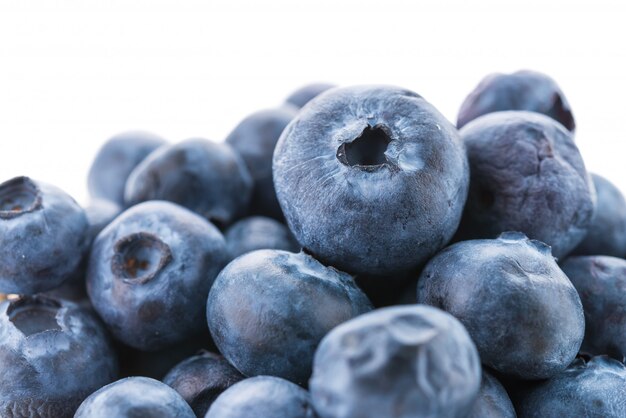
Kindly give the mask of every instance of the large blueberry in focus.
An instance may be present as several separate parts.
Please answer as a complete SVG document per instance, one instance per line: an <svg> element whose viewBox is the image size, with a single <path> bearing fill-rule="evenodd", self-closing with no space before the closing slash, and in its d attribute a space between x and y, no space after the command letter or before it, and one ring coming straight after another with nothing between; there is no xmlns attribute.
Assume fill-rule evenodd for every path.
<svg viewBox="0 0 626 418"><path fill-rule="evenodd" d="M521 395L515 402L518 418L563 418L567 417L586 418L621 418L626 417L626 368L623 363L610 358L601 356L592 358L589 362L579 358L564 371L547 381L538 383Z"/></svg>
<svg viewBox="0 0 626 418"><path fill-rule="evenodd" d="M226 138L226 142L234 148L242 157L251 175L254 185L248 214L255 214L272 217L276 219L282 219L283 215L276 197L272 174L272 160L275 147L282 132L298 112L295 108L288 106L278 108L259 111L252 114L243 119Z"/></svg>
<svg viewBox="0 0 626 418"><path fill-rule="evenodd" d="M596 210L594 218L585 237L572 253L578 255L605 255L619 257L626 257L626 201L620 190L608 180L596 174L591 173L597 196Z"/></svg>
<svg viewBox="0 0 626 418"><path fill-rule="evenodd" d="M287 98L285 102L294 106L298 108L301 108L310 101L322 93L334 87L334 84L324 83L310 83L299 88L291 93Z"/></svg>
<svg viewBox="0 0 626 418"><path fill-rule="evenodd" d="M513 405L505 389L499 381L490 373L483 369L480 391L477 399L466 418L516 418L516 413Z"/></svg>
<svg viewBox="0 0 626 418"><path fill-rule="evenodd" d="M582 351L596 355L609 355L621 361L626 358L626 260L619 258L607 256L582 256L568 258L561 266L563 270L579 293L583 306L586 323L586 333L582 347Z"/></svg>
<svg viewBox="0 0 626 418"><path fill-rule="evenodd" d="M479 391L481 376L480 360L475 346L464 327L452 316L438 309L422 305L409 305L400 307L385 308L360 316L337 327L323 339L315 355L313 375L309 383L314 408L321 418L360 418L379 417L412 418L429 417L460 418L465 417L475 400Z"/></svg>
<svg viewBox="0 0 626 418"><path fill-rule="evenodd" d="M78 269L84 253L87 248L87 220L84 210L68 195L56 187L24 177L17 177L0 184L0 293L32 294L42 292L58 287Z"/></svg>
<svg viewBox="0 0 626 418"><path fill-rule="evenodd" d="M110 200L119 205L123 205L125 184L130 173L147 155L167 142L160 137L150 133L138 131L131 131L118 134L109 139L99 150L90 168L88 176L88 188L91 198Z"/></svg>
<svg viewBox="0 0 626 418"><path fill-rule="evenodd" d="M582 305L576 290L552 257L549 247L538 241L530 240L520 233L510 232L501 235L498 239L464 241L448 247L431 259L422 272L418 282L418 302L435 306L452 314L464 324L477 346L483 363L500 373L524 379L539 379L548 378L562 371L576 356L583 340L585 325Z"/></svg>
<svg viewBox="0 0 626 418"><path fill-rule="evenodd" d="M91 394L79 407L74 418L189 418L196 418L190 407L178 393L168 386L156 380L145 377L129 377L110 384Z"/></svg>
<svg viewBox="0 0 626 418"><path fill-rule="evenodd" d="M299 251L299 245L287 227L283 224L273 219L259 216L254 216L240 220L229 228L225 233L226 244L230 255L233 259L248 252L261 249L279 249L294 252Z"/></svg>
<svg viewBox="0 0 626 418"><path fill-rule="evenodd" d="M575 123L571 108L565 96L555 81L546 75L535 71L522 70L511 74L493 74L486 76L465 100L459 112L457 125L459 129L472 120L486 114L500 111L521 110L537 112L548 116L559 122L570 131L574 131Z"/></svg>
<svg viewBox="0 0 626 418"><path fill-rule="evenodd" d="M14 418L71 418L79 405L89 394L117 378L117 363L114 350L103 326L92 313L70 302L43 296L28 296L0 303L0 361L2 368L0 375L0 416Z"/></svg>
<svg viewBox="0 0 626 418"><path fill-rule="evenodd" d="M192 408L197 417L203 418L211 405L218 396L231 386L245 378L222 357L207 351L204 351L189 358L178 364L163 378L163 382L177 391Z"/></svg>
<svg viewBox="0 0 626 418"><path fill-rule="evenodd" d="M593 218L595 203L595 191L580 154L569 132L553 120L545 116L530 112L513 111L492 113L477 119L463 128L460 133L465 143L469 160L471 177L469 193L459 235L462 239L493 238L504 231L520 231L551 246L555 257L562 258L574 249L585 236Z"/></svg>
<svg viewBox="0 0 626 418"><path fill-rule="evenodd" d="M286 380L270 376L258 376L241 381L233 385L219 396L212 405L205 417L207 418L317 418L316 414L310 404L310 395L306 390Z"/></svg>
<svg viewBox="0 0 626 418"><path fill-rule="evenodd" d="M129 346L144 350L157 350L173 344L205 329L204 304L213 280L228 260L224 238L216 227L201 217L175 204L162 201L151 201L134 206L120 215L100 233L93 244L87 276L87 290L93 305L115 337Z"/></svg>
<svg viewBox="0 0 626 418"><path fill-rule="evenodd" d="M436 109L417 94L404 89L386 86L359 86L333 89L312 100L285 129L277 145L274 155L274 180L278 198L290 228L301 245L325 263L351 273L378 276L390 275L416 268L447 243L456 230L466 198L469 176L465 152L456 130Z"/></svg>
<svg viewBox="0 0 626 418"><path fill-rule="evenodd" d="M244 255L234 260L221 271L210 292L207 304L207 319L214 342L225 358L246 376L269 375L281 377L303 385L310 376L315 349L326 333L339 324L370 310L371 306L367 298L355 284L352 277L331 267L326 267L305 252L295 254L280 250L258 250Z"/></svg>
<svg viewBox="0 0 626 418"><path fill-rule="evenodd" d="M197 213L221 227L229 224L237 218L244 215L247 209L252 189L252 180L244 163L236 151L226 144L213 142L203 139L189 139L176 144L160 147L143 160L130 174L126 184L125 201L128 206L150 200L164 200L176 203Z"/></svg>

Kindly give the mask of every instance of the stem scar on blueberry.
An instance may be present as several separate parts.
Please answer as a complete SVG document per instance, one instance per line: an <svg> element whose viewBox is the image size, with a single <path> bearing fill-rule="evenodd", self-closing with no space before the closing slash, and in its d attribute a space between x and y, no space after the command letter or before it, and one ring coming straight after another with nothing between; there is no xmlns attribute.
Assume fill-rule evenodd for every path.
<svg viewBox="0 0 626 418"><path fill-rule="evenodd" d="M367 125L359 136L352 141L342 143L338 149L336 155L340 162L345 165L355 167L369 172L388 164L385 152L392 139L383 125L378 124L374 126Z"/></svg>
<svg viewBox="0 0 626 418"><path fill-rule="evenodd" d="M142 284L151 280L159 274L171 261L173 257L169 246L154 235L146 232L139 232L124 237L117 241L114 247L114 255L112 259L111 269L117 278L121 278L125 283L135 283Z"/></svg>
<svg viewBox="0 0 626 418"><path fill-rule="evenodd" d="M17 177L0 184L0 219L13 219L23 214L35 211L42 207L41 197L39 189L33 181L27 177Z"/></svg>
<svg viewBox="0 0 626 418"><path fill-rule="evenodd" d="M23 296L19 298L11 301L6 313L9 319L18 330L26 337L42 332L52 330L62 330L59 324L56 317L61 305L59 302L53 299L41 296Z"/></svg>

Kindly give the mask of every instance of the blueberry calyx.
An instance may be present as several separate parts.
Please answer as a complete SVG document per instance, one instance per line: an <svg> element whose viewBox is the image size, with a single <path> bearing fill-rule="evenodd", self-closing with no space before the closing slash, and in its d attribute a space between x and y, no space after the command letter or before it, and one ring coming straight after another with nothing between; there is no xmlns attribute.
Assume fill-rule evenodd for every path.
<svg viewBox="0 0 626 418"><path fill-rule="evenodd" d="M26 337L46 331L53 330L60 330L62 329L57 320L57 314L62 305L59 302L53 299L38 295L39 296L23 296L17 299L11 301L6 313L11 323Z"/></svg>
<svg viewBox="0 0 626 418"><path fill-rule="evenodd" d="M20 216L23 214L32 212L42 208L42 200L39 188L30 178L24 176L17 177L0 184L0 219L12 219Z"/></svg>
<svg viewBox="0 0 626 418"><path fill-rule="evenodd" d="M114 275L129 284L143 284L155 278L173 259L170 247L156 236L150 233L142 232L132 234L127 235L116 242L114 250L115 253L111 262L111 268Z"/></svg>
<svg viewBox="0 0 626 418"><path fill-rule="evenodd" d="M338 149L336 155L338 159L342 164L360 169L366 171L374 171L390 163L385 153L389 144L392 140L387 127L383 125L379 124L372 126L368 124L363 130L359 136L350 141L342 143Z"/></svg>

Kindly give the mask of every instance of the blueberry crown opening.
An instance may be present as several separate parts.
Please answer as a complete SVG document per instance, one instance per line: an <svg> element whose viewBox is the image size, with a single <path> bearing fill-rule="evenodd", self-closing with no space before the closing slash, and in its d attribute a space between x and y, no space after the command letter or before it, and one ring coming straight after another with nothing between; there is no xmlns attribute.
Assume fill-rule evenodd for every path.
<svg viewBox="0 0 626 418"><path fill-rule="evenodd" d="M364 169L369 169L382 166L388 162L385 153L391 140L390 136L381 125L371 126L368 125L357 138L351 142L343 143L339 148L337 152L337 157L343 164Z"/></svg>
<svg viewBox="0 0 626 418"><path fill-rule="evenodd" d="M26 213L34 211L41 207L41 197L39 189L33 181L26 177L17 177L0 184L0 219L12 219Z"/></svg>
<svg viewBox="0 0 626 418"><path fill-rule="evenodd" d="M121 239L115 244L114 253L112 260L112 271L116 277L121 279L128 283L145 283L157 276L170 262L172 258L170 247L153 234L142 232L129 235Z"/></svg>
<svg viewBox="0 0 626 418"><path fill-rule="evenodd" d="M22 297L11 302L7 310L7 314L9 319L18 330L27 337L42 332L52 330L62 330L56 318L58 311L61 307L61 303L52 299L35 296L33 297Z"/></svg>

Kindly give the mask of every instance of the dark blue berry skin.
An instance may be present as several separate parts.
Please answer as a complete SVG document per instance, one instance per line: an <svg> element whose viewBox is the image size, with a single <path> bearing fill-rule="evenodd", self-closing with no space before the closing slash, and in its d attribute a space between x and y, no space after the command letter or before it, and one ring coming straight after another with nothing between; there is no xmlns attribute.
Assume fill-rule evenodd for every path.
<svg viewBox="0 0 626 418"><path fill-rule="evenodd" d="M608 180L592 172L591 176L596 190L597 198L595 216L591 224L585 237L572 253L575 255L605 255L619 257L626 257L626 201L620 190Z"/></svg>
<svg viewBox="0 0 626 418"><path fill-rule="evenodd" d="M457 229L467 194L469 175L465 152L456 130L436 109L415 93L399 88L387 86L358 86L332 89L308 103L284 131L274 153L274 180L279 201L289 226L300 244L324 263L357 275L388 276L416 268L446 244Z"/></svg>
<svg viewBox="0 0 626 418"><path fill-rule="evenodd" d="M626 260L608 256L581 256L568 258L561 266L563 270L579 293L583 306L586 323L586 333L582 348L583 352L595 355L609 355L621 361L626 358L626 292Z"/></svg>
<svg viewBox="0 0 626 418"><path fill-rule="evenodd" d="M326 333L339 324L370 310L370 303L348 274L323 265L312 257L303 252L295 254L279 250L258 250L239 257L226 266L219 275L210 292L207 305L207 317L210 331L216 345L225 358L246 376L269 375L281 377L299 384L305 384L310 375L315 349Z"/></svg>
<svg viewBox="0 0 626 418"><path fill-rule="evenodd" d="M55 187L24 177L17 177L0 184L0 293L34 294L58 287L78 269L83 255L87 248L87 220L84 210L67 194Z"/></svg>
<svg viewBox="0 0 626 418"><path fill-rule="evenodd" d="M0 361L2 368L0 375L0 416L14 418L71 418L79 405L89 394L117 378L117 363L115 353L105 329L95 315L73 303L44 296L26 296L18 299L5 301L0 304Z"/></svg>
<svg viewBox="0 0 626 418"><path fill-rule="evenodd" d="M196 418L190 407L178 393L168 386L154 379L143 377L130 377L119 380L104 387L90 395L80 406L74 418L188 418Z"/></svg>
<svg viewBox="0 0 626 418"><path fill-rule="evenodd" d="M482 379L479 394L469 414L466 418L516 418L516 413L513 405L505 389L499 381L492 375L483 368L482 375Z"/></svg>
<svg viewBox="0 0 626 418"><path fill-rule="evenodd" d="M248 252L261 249L278 249L293 252L299 251L300 247L288 228L283 224L273 219L265 217L255 216L242 219L230 227L225 233L226 244L230 255L233 259Z"/></svg>
<svg viewBox="0 0 626 418"><path fill-rule="evenodd" d="M122 212L124 208L112 201L105 200L99 199L101 200L93 200L89 205L84 208L88 223L88 241L90 245L92 244L98 234Z"/></svg>
<svg viewBox="0 0 626 418"><path fill-rule="evenodd" d="M94 307L117 339L134 348L149 351L165 348L193 335L206 327L203 312L204 303L215 277L228 260L224 238L213 225L201 217L175 204L162 201L151 201L134 206L120 215L100 233L93 244L87 278L87 291Z"/></svg>
<svg viewBox="0 0 626 418"><path fill-rule="evenodd" d="M212 405L205 418L312 418L317 417L310 403L310 395L306 390L286 380L270 376L259 376L249 378L233 385L219 396Z"/></svg>
<svg viewBox="0 0 626 418"><path fill-rule="evenodd" d="M564 370L577 354L583 340L585 324L581 301L574 287L552 257L549 247L538 241L530 240L520 233L503 233L498 239L464 241L448 247L435 256L426 266L418 280L418 302L435 306L448 312L460 320L467 329L478 349L483 364L503 374L523 379L541 379L548 378Z"/></svg>
<svg viewBox="0 0 626 418"><path fill-rule="evenodd" d="M150 200L164 200L174 202L202 216L221 227L229 224L247 211L252 189L252 179L241 157L227 144L213 142L203 139L189 139L179 143L162 147L154 151L137 166L129 176L125 191L125 201L128 206Z"/></svg>
<svg viewBox="0 0 626 418"><path fill-rule="evenodd" d="M309 383L313 406L321 418L360 418L379 417L412 418L423 417L464 418L477 397L481 379L480 359L473 343L464 327L452 316L438 309L422 305L408 305L400 307L383 308L358 317L335 328L324 338L315 355L313 375Z"/></svg>
<svg viewBox="0 0 626 418"><path fill-rule="evenodd" d="M469 193L459 234L461 239L492 238L505 231L520 231L551 246L554 257L563 258L581 242L591 224L595 206L595 191L580 154L569 132L548 117L532 112L511 111L488 114L472 122L463 128L460 133L467 149L471 176Z"/></svg>
<svg viewBox="0 0 626 418"><path fill-rule="evenodd" d="M285 101L286 103L294 106L298 108L301 108L310 101L322 93L336 86L334 84L324 83L312 83L303 86L299 88L290 94Z"/></svg>
<svg viewBox="0 0 626 418"><path fill-rule="evenodd" d="M553 79L546 75L538 72L523 70L510 74L503 74L497 73L489 75L483 79L480 83L465 100L459 112L457 125L459 129L471 121L485 114L501 111L518 110L530 111L543 114L557 121L570 131L575 131L575 122L571 108L565 96Z"/></svg>
<svg viewBox="0 0 626 418"><path fill-rule="evenodd" d="M562 418L566 417L587 418L622 418L626 416L626 369L623 363L607 357L594 357L587 363L582 359L578 359L574 362L564 371L547 381L538 383L521 395L515 402L518 418Z"/></svg>
<svg viewBox="0 0 626 418"><path fill-rule="evenodd" d="M108 140L97 153L88 174L88 189L91 197L97 199L103 199L112 201L119 205L124 205L124 190L127 179L132 170L150 153L157 148L166 143L164 139L151 133L138 131L131 131L118 134Z"/></svg>
<svg viewBox="0 0 626 418"><path fill-rule="evenodd" d="M245 378L221 356L207 351L204 351L189 358L178 364L164 377L163 382L177 391L192 408L198 418L203 418L216 398L229 387Z"/></svg>
<svg viewBox="0 0 626 418"><path fill-rule="evenodd" d="M252 215L259 215L268 216L280 220L284 218L277 199L272 176L272 157L277 142L282 132L297 113L297 109L290 106L284 106L279 108L263 110L253 113L242 120L226 138L226 142L234 148L242 157L251 175L254 185L248 213Z"/></svg>

